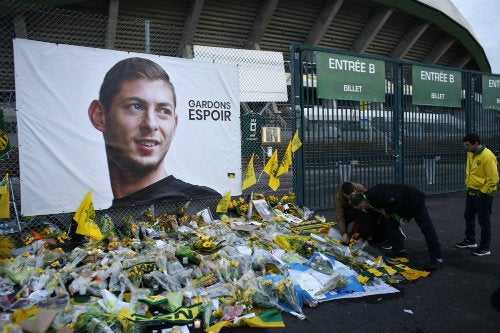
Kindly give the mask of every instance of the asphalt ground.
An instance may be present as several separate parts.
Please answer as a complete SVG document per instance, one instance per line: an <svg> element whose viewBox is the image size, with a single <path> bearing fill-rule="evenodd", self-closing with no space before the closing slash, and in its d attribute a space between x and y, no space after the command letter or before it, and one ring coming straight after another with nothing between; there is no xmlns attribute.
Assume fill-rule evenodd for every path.
<svg viewBox="0 0 500 333"><path fill-rule="evenodd" d="M454 248L455 243L463 240L465 224L463 217L465 202L465 191L456 193L428 196L426 201L429 212L441 242L444 264L440 270L433 272L427 277L412 281L404 281L393 285L400 293L376 295L358 298L334 300L322 303L313 308L304 306L303 310L308 320L301 320L286 313L282 313L286 328L236 328L224 330L228 332L282 333L327 332L357 333L368 332L372 333L393 332L432 333L463 332L500 333L500 312L491 303L492 294L500 285L500 196L493 201L491 255L480 257L470 254L470 250ZM405 244L410 266L421 267L428 259L425 241L415 221L411 221L402 227L407 237ZM335 221L335 213L333 209L314 212L326 217L328 221ZM383 252L371 247L368 252L374 254ZM476 235L480 233L479 226L476 226Z"/></svg>

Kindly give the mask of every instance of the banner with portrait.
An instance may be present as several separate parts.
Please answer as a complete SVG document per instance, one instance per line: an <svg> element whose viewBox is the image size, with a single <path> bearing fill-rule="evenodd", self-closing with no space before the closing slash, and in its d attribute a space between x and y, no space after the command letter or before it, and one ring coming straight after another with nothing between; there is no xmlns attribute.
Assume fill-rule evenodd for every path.
<svg viewBox="0 0 500 333"><path fill-rule="evenodd" d="M238 71L235 65L207 63L188 59L48 43L21 39L14 39L14 48L17 118L18 123L22 211L23 215L41 215L75 211L88 191L92 190L95 209L105 209L110 207L113 197L103 136L90 122L88 112L90 103L99 97L99 91L105 75L117 62L130 57L139 57L149 59L161 66L168 74L175 89L178 122L174 137L166 156L167 173L188 183L210 187L220 193L225 193L230 190L235 195L241 194L241 141L239 87Z"/></svg>

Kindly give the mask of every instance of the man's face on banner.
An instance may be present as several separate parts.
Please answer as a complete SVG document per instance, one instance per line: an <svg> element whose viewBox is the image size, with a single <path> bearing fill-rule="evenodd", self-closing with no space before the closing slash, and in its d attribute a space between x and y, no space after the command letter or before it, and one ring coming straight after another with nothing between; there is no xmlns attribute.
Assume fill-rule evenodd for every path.
<svg viewBox="0 0 500 333"><path fill-rule="evenodd" d="M176 130L178 119L175 109L175 102L173 93L169 84L160 80L138 79L124 82L120 91L113 99L110 109L105 111L105 127L104 136L109 156L110 162L130 171L135 171L139 173L146 173L160 167L168 151Z"/></svg>

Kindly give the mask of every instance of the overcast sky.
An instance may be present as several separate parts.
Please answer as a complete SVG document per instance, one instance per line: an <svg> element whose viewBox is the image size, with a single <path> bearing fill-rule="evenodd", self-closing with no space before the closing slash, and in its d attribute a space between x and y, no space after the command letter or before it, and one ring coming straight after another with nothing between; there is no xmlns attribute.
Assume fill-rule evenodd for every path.
<svg viewBox="0 0 500 333"><path fill-rule="evenodd" d="M500 74L500 0L450 0L462 14L469 23L482 46L487 56L493 73Z"/></svg>

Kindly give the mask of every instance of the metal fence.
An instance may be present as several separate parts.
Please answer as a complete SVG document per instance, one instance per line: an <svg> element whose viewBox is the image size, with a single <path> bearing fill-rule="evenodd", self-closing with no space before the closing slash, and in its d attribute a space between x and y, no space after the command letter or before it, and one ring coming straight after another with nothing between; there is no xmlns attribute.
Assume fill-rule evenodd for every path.
<svg viewBox="0 0 500 333"><path fill-rule="evenodd" d="M6 159L0 160L0 177L8 173L12 182L13 198L16 205L11 207L11 218L21 213L19 178L20 180L14 76L13 38L23 38L53 43L145 53L177 57L189 57L193 54L191 45L183 45L182 29L151 19L120 16L117 23L116 38L112 46L107 38L108 17L104 15L24 3L17 1L1 1L2 19L0 26L0 104L10 141L11 149ZM242 118L249 114L256 114L260 116L262 126L281 128L281 143L262 144L260 138L252 142L246 142L242 150L242 168L246 168L252 152L255 153L254 166L258 182L250 188L243 191L242 197L247 199L252 191L267 196L271 194L282 196L294 190L293 175L293 166L288 174L281 176L281 185L275 193L268 185L269 176L262 172L270 156L269 151L278 150L278 155L283 157L288 141L292 138L293 119L288 102L253 102L240 104L240 114ZM109 215L118 227L128 217L139 219L147 212L153 212L156 217L165 214L193 214L208 207L211 211L212 215L216 216L215 209L218 199L188 202L169 202L148 206L96 211L98 220ZM35 217L19 216L19 221L15 219L0 219L0 234L13 234L21 246L28 229L38 230L50 225L64 231L69 231L75 227L72 213ZM242 49L247 42L222 35L203 32L194 39L205 42L200 45L234 48L239 45Z"/></svg>
<svg viewBox="0 0 500 333"><path fill-rule="evenodd" d="M318 98L315 89L315 52L319 49L302 46L292 46L290 67L284 70L292 74L293 90L288 85L291 102L274 103L268 102L240 103L240 115L259 114L263 120L263 126L280 127L282 131L282 143L262 144L259 140L242 147L242 166L247 167L251 151L255 153L254 167L259 182L242 193L245 198L250 192L282 196L291 191L296 191L299 204L314 209L331 208L334 194L342 180L350 180L362 183L368 187L377 183L406 183L416 186L428 194L458 191L463 189L465 155L461 140L466 132L475 131L481 135L485 144L496 153L500 151L500 116L498 110L483 110L480 98L481 73L463 71L463 103L461 108L419 107L411 103L411 64L385 58L387 83L385 103L364 103L357 101L337 101ZM14 76L13 38L24 38L47 42L189 58L191 45L185 45L181 29L157 20L122 16L118 20L113 44L107 37L108 17L99 14L35 5L17 1L0 1L3 21L0 24L0 102L12 148L7 159L0 161L0 175L8 173L13 181L15 208L20 211L19 173ZM282 157L296 127L299 131L304 146L295 155L295 161L289 173L280 177L281 185L276 193L268 187L269 176L262 172L273 150L278 150L278 155ZM72 213L47 216L20 217L20 225L15 221L0 221L2 228L0 234L32 228L42 228L49 223L63 230L72 229ZM146 211L153 211L156 216L166 213L174 214L183 208L185 203L164 203L153 206L101 211L97 212L98 218L110 215L118 226L128 215L138 218ZM218 34L197 33L194 40L201 45L235 48L245 48L247 41ZM185 213L190 214L209 206L214 214L215 201L190 202ZM327 117L333 109L340 110L336 119ZM415 114L416 118L404 119L407 112ZM428 121L428 114L434 115L434 121ZM366 117L358 117L362 109ZM11 216L17 213L12 209Z"/></svg>
<svg viewBox="0 0 500 333"><path fill-rule="evenodd" d="M446 107L413 105L412 100L412 66L420 64L363 55L363 57L385 61L385 102L375 103L318 98L316 88L316 56L318 51L335 54L358 56L350 53L293 44L291 52L293 79L293 103L297 118L297 124L305 147L296 157L297 197L307 207L331 207L334 194L341 182L351 180L369 187L379 183L403 183L415 186L427 194L436 194L464 190L465 164L466 156L462 141L463 136L470 131L480 135L484 144L496 154L500 154L500 110L482 109L481 96L481 74L487 74L462 70L462 107ZM449 68L427 65L439 70Z"/></svg>

